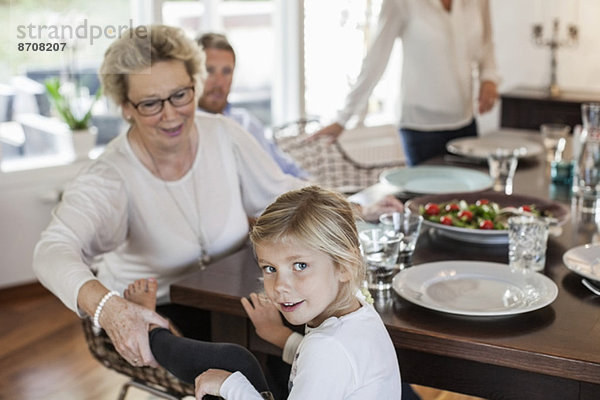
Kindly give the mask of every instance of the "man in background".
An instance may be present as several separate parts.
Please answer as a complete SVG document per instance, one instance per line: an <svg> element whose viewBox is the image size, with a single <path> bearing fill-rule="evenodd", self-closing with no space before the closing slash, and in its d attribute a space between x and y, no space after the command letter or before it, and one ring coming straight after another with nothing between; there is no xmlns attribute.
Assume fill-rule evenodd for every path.
<svg viewBox="0 0 600 400"><path fill-rule="evenodd" d="M207 33L197 38L197 43L205 51L207 76L202 94L197 105L202 111L223 115L234 120L252 135L279 166L283 172L304 179L308 178L308 173L300 168L292 159L278 148L274 142L265 137L265 129L261 122L244 108L232 107L228 100L232 82L236 59L234 49L223 34Z"/></svg>

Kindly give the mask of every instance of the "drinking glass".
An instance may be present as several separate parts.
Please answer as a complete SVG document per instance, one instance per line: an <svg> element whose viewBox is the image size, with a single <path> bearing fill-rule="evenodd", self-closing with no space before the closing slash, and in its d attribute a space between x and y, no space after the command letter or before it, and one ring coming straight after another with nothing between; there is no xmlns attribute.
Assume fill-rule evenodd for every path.
<svg viewBox="0 0 600 400"><path fill-rule="evenodd" d="M545 265L548 233L548 224L545 220L532 216L521 216L511 216L508 220L509 250L509 264L512 268L529 269L537 272L543 270Z"/></svg>
<svg viewBox="0 0 600 400"><path fill-rule="evenodd" d="M570 187L572 184L573 176L574 162L561 160L562 161L552 161L550 170L551 182L558 185L564 185Z"/></svg>
<svg viewBox="0 0 600 400"><path fill-rule="evenodd" d="M600 195L600 103L586 103L582 105L582 114L583 128L579 136L580 139L578 144L580 148L578 157L575 168L575 179L573 185L573 190L576 195L583 199L595 202Z"/></svg>
<svg viewBox="0 0 600 400"><path fill-rule="evenodd" d="M509 195L513 193L513 181L518 162L518 155L517 151L512 151L508 149L499 149L495 149L495 150L489 154L487 159L488 163L490 176L493 180L493 190L503 192Z"/></svg>
<svg viewBox="0 0 600 400"><path fill-rule="evenodd" d="M392 233L380 228L359 231L359 237L362 254L366 264L367 274L367 288L375 290L385 290L390 289L393 277L398 271L396 264L400 248L400 244L403 237L403 233Z"/></svg>
<svg viewBox="0 0 600 400"><path fill-rule="evenodd" d="M546 160L549 162L555 161L560 161L561 156L564 149L564 144L571 128L567 125L563 124L545 123L540 126L540 128L544 146L546 150ZM558 152L560 142L562 145L562 149Z"/></svg>
<svg viewBox="0 0 600 400"><path fill-rule="evenodd" d="M412 266L412 256L419 236L423 218L422 216L407 209L403 213L395 212L382 214L379 218L381 227L387 232L396 233L402 233L403 237L400 244L400 249L397 262L399 270Z"/></svg>

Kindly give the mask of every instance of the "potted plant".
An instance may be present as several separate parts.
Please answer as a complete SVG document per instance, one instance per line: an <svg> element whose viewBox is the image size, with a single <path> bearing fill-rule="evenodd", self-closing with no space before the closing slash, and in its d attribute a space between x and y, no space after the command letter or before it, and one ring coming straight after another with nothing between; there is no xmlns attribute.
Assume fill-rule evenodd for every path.
<svg viewBox="0 0 600 400"><path fill-rule="evenodd" d="M98 90L94 96L81 97L74 94L74 90L71 90L67 87L61 87L61 81L57 78L49 78L44 83L51 104L62 121L65 122L72 134L71 138L73 145L73 150L77 159L82 158L87 158L89 151L95 146L97 134L97 129L91 125L92 108L101 95L101 90Z"/></svg>

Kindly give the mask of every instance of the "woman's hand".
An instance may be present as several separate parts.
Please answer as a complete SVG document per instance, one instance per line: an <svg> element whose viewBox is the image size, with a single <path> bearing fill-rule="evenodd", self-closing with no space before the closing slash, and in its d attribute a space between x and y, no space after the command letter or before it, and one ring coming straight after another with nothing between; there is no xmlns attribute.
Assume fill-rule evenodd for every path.
<svg viewBox="0 0 600 400"><path fill-rule="evenodd" d="M220 395L220 389L223 383L232 373L224 370L218 369L209 369L196 377L195 382L195 395L197 400L202 400L203 396L207 395L218 396Z"/></svg>
<svg viewBox="0 0 600 400"><path fill-rule="evenodd" d="M362 212L361 210L362 218L366 221L378 221L379 216L382 214L397 211L402 212L404 209L402 202L392 195L388 195L380 200L374 203L367 206L362 207Z"/></svg>
<svg viewBox="0 0 600 400"><path fill-rule="evenodd" d="M118 296L113 296L106 302L99 316L99 323L110 338L119 354L134 366L158 366L150 350L148 330L151 324L167 328L170 327L168 321L150 309L140 306ZM85 283L80 289L78 296L78 307L89 315L93 316L100 300L109 290L98 281L92 280Z"/></svg>
<svg viewBox="0 0 600 400"><path fill-rule="evenodd" d="M250 301L242 297L241 302L245 310L255 327L257 335L263 339L283 349L288 338L293 331L284 325L280 313L272 302L263 294L250 293Z"/></svg>
<svg viewBox="0 0 600 400"><path fill-rule="evenodd" d="M495 83L491 81L485 81L481 83L478 100L479 106L479 113L482 114L490 111L493 107L498 96L497 87Z"/></svg>
<svg viewBox="0 0 600 400"><path fill-rule="evenodd" d="M110 338L119 354L125 358L128 362L134 366L147 366L158 367L158 364L154 358L149 345L149 337L148 333L150 325L157 325L168 329L169 325L168 321L153 311L133 303L120 297L115 296L106 303L103 309L99 319L100 324Z"/></svg>
<svg viewBox="0 0 600 400"><path fill-rule="evenodd" d="M344 127L337 123L333 123L319 130L307 139L307 141L318 140L316 139L327 138L327 143L330 144L334 142L342 133L344 131Z"/></svg>

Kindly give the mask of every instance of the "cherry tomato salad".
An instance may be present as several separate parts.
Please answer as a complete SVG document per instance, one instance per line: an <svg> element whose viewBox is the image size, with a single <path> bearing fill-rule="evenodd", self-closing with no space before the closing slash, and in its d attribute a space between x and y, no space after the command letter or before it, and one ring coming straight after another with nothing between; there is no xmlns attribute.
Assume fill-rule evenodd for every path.
<svg viewBox="0 0 600 400"><path fill-rule="evenodd" d="M473 203L469 204L464 200L452 200L448 202L440 203L429 203L419 206L419 212L426 219L432 222L439 223L450 226L470 229L499 230L507 230L507 218L512 214L505 214L499 215L500 207L498 203L490 201L486 199L480 199ZM518 207L520 210L530 212L537 216L549 216L539 210L533 204Z"/></svg>

